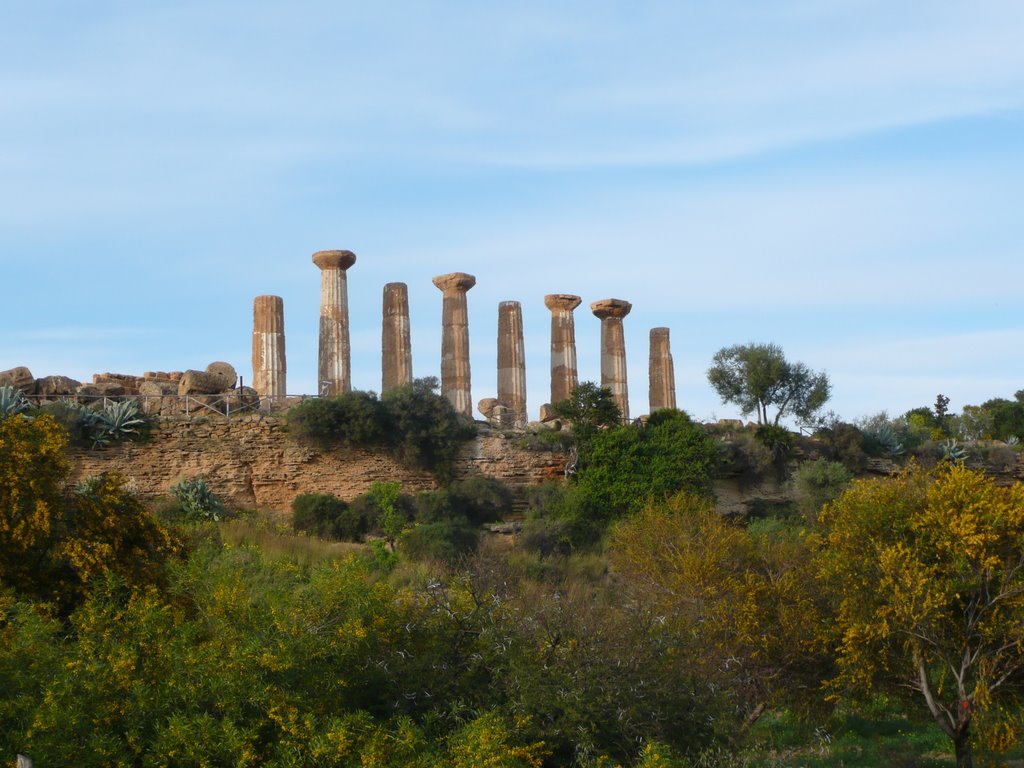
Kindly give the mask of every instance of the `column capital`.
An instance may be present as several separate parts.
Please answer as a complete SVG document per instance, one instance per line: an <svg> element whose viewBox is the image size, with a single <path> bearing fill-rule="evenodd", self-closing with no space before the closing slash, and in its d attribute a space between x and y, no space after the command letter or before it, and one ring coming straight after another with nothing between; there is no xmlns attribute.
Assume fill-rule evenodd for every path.
<svg viewBox="0 0 1024 768"><path fill-rule="evenodd" d="M590 307L593 314L597 317L602 320L609 318L623 318L630 313L632 306L630 302L618 299L605 299L591 303Z"/></svg>
<svg viewBox="0 0 1024 768"><path fill-rule="evenodd" d="M322 270L333 269L337 269L346 270L354 264L356 260L356 256L353 252L346 250L324 250L313 253L312 257L312 262Z"/></svg>
<svg viewBox="0 0 1024 768"><path fill-rule="evenodd" d="M434 285L446 294L453 292L466 292L476 285L476 277L467 273L457 272L437 276L432 279Z"/></svg>
<svg viewBox="0 0 1024 768"><path fill-rule="evenodd" d="M580 296L569 294L549 294L544 297L544 301L545 305L548 309L553 311L557 309L571 312L583 302Z"/></svg>

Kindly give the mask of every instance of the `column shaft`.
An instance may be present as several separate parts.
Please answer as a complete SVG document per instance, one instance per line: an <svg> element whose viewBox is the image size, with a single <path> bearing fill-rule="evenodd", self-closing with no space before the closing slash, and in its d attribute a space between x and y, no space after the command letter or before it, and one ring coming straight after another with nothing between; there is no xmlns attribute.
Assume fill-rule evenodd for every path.
<svg viewBox="0 0 1024 768"><path fill-rule="evenodd" d="M651 328L650 335L649 381L649 404L651 413L663 408L676 408L676 398L673 360L670 349L669 328Z"/></svg>
<svg viewBox="0 0 1024 768"><path fill-rule="evenodd" d="M624 331L622 319L631 311L631 303L613 298L592 303L591 308L596 317L601 318L601 362L602 386L611 390L614 400L619 407L624 421L629 420L629 404Z"/></svg>
<svg viewBox="0 0 1024 768"><path fill-rule="evenodd" d="M475 285L475 277L461 272L434 277L433 282L443 292L442 323L441 394L451 402L456 412L472 420L470 353L469 341L467 291Z"/></svg>
<svg viewBox="0 0 1024 768"><path fill-rule="evenodd" d="M383 301L382 345L382 393L413 383L408 294L408 289L406 283L389 283L384 286Z"/></svg>
<svg viewBox="0 0 1024 768"><path fill-rule="evenodd" d="M582 302L579 296L564 294L553 294L545 297L545 305L552 311L551 324L551 404L565 400L578 385L578 372L573 310Z"/></svg>
<svg viewBox="0 0 1024 768"><path fill-rule="evenodd" d="M271 403L286 396L286 364L283 299L277 296L264 295L254 298L253 340L252 348L253 385L261 399L267 399Z"/></svg>
<svg viewBox="0 0 1024 768"><path fill-rule="evenodd" d="M321 393L334 396L351 392L349 314L346 270L356 261L355 255L349 251L321 251L313 254L313 261L321 270L321 292L318 367L318 389Z"/></svg>
<svg viewBox="0 0 1024 768"><path fill-rule="evenodd" d="M512 411L513 427L524 428L527 423L525 357L521 304L516 301L506 301L499 304L497 352L498 401Z"/></svg>

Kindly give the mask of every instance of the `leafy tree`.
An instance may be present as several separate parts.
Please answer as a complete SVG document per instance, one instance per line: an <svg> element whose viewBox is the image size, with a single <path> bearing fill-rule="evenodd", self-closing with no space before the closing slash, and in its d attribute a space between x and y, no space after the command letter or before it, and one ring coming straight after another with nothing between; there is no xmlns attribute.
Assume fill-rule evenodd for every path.
<svg viewBox="0 0 1024 768"><path fill-rule="evenodd" d="M163 579L166 559L182 549L176 537L156 521L133 495L125 491L123 477L107 473L87 480L67 497L62 492L70 468L64 454L67 433L46 413L31 419L16 414L0 421L0 581L24 595L53 602L65 612L80 600L92 579L107 572L117 573L133 588L155 583Z"/></svg>
<svg viewBox="0 0 1024 768"><path fill-rule="evenodd" d="M392 552L396 550L396 542L409 525L408 518L398 508L401 487L399 482L384 482L374 481L366 495L369 502L376 508L378 515L378 524L383 532Z"/></svg>
<svg viewBox="0 0 1024 768"><path fill-rule="evenodd" d="M786 529L757 533L724 519L706 499L685 493L649 506L613 527L609 543L610 555L623 587L635 604L661 617L662 630L670 634L691 668L704 670L710 685L728 692L742 725L754 722L768 707L781 701L801 709L808 706L823 671L828 669L828 652L820 629L825 607L812 580L812 549L806 539Z"/></svg>
<svg viewBox="0 0 1024 768"><path fill-rule="evenodd" d="M1014 437L1020 440L1024 440L1024 389L1016 393L1013 401L1003 398L994 398L983 403L981 407L990 414L993 422L993 438L1004 440Z"/></svg>
<svg viewBox="0 0 1024 768"><path fill-rule="evenodd" d="M596 519L607 520L641 508L650 499L660 500L682 491L709 494L711 477L718 460L718 452L712 438L683 412L672 409L662 409L651 415L646 425L629 425L601 431L594 434L586 448L581 453L577 484L578 493L585 509Z"/></svg>
<svg viewBox="0 0 1024 768"><path fill-rule="evenodd" d="M779 345L750 343L723 348L716 353L707 374L710 383L725 403L733 403L739 406L744 416L756 412L758 424L778 424L783 416L789 414L804 420L810 420L829 398L831 387L827 374L812 372L804 363L787 361ZM773 421L769 421L769 407L777 408Z"/></svg>
<svg viewBox="0 0 1024 768"><path fill-rule="evenodd" d="M61 491L69 469L64 453L67 440L65 431L51 418L45 415L30 419L16 414L0 420L0 581L20 591L39 596L46 594L51 550L65 507Z"/></svg>
<svg viewBox="0 0 1024 768"><path fill-rule="evenodd" d="M569 421L579 442L583 442L600 428L611 427L621 424L621 412L609 388L601 387L592 382L582 382L572 390L568 398L552 405L556 415Z"/></svg>
<svg viewBox="0 0 1024 768"><path fill-rule="evenodd" d="M834 597L838 673L831 682L832 692L865 696L880 689L918 700L953 743L958 766L971 766L975 732L990 744L1002 746L1020 730L1024 690L1024 486L998 487L987 475L947 463L930 473L914 466L895 477L857 481L821 514L829 530L818 560L823 583Z"/></svg>

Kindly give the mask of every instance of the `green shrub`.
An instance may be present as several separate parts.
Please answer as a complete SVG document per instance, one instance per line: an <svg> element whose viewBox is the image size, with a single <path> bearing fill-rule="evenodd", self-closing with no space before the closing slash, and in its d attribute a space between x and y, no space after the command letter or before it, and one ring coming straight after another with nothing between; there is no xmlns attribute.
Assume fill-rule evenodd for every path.
<svg viewBox="0 0 1024 768"><path fill-rule="evenodd" d="M386 411L392 449L396 457L406 465L430 470L441 482L448 483L451 478L451 466L461 444L475 434L475 426L457 414L449 401L437 393L439 384L435 376L415 380L411 385L390 391L384 395L383 404Z"/></svg>
<svg viewBox="0 0 1024 768"><path fill-rule="evenodd" d="M520 538L520 545L528 551L535 552L545 557L552 555L566 555L591 545L600 539L601 525L585 513L576 487L559 482L552 481L529 489L525 493L528 509Z"/></svg>
<svg viewBox="0 0 1024 768"><path fill-rule="evenodd" d="M368 528L367 517L357 509L332 494L306 493L296 497L292 504L292 525L294 530L318 536L327 539L356 542L361 542Z"/></svg>
<svg viewBox="0 0 1024 768"><path fill-rule="evenodd" d="M863 431L852 423L838 422L829 427L816 431L814 436L825 458L841 463L853 472L858 472L863 470L867 463L868 456L864 446L865 440Z"/></svg>
<svg viewBox="0 0 1024 768"><path fill-rule="evenodd" d="M794 474L793 481L797 491L799 508L806 519L812 523L817 521L819 513L823 505L838 497L852 480L852 473L841 463L822 459L801 464Z"/></svg>
<svg viewBox="0 0 1024 768"><path fill-rule="evenodd" d="M328 398L309 398L291 408L287 416L288 429L296 438L313 443L322 449L328 449L340 446L366 446L386 443L387 427L387 413L373 392L354 391L340 396Z"/></svg>
<svg viewBox="0 0 1024 768"><path fill-rule="evenodd" d="M411 559L420 561L430 560L448 563L454 563L461 557L476 549L479 539L479 529L466 521L458 519L431 523L420 524L405 531L400 540L400 552Z"/></svg>
<svg viewBox="0 0 1024 768"><path fill-rule="evenodd" d="M720 456L714 442L702 428L681 411L663 409L652 416L646 425L630 425L596 432L586 447L581 449L577 480L577 486L584 509L594 518L606 521L639 509L650 499L663 499L682 491L706 495L710 493L711 478Z"/></svg>
<svg viewBox="0 0 1024 768"><path fill-rule="evenodd" d="M310 398L295 406L288 412L288 429L295 438L312 443L323 450L346 446L381 446L389 448L396 458L405 465L431 471L441 482L449 482L451 475L451 464L461 443L476 434L473 425L457 414L447 399L437 394L438 383L435 377L416 379L411 385L388 392L381 401L373 392L353 392L333 398Z"/></svg>
<svg viewBox="0 0 1024 768"><path fill-rule="evenodd" d="M464 517L473 524L479 524L502 520L508 517L513 508L513 494L507 485L495 478L482 475L478 475L453 483L449 489L451 511L455 516Z"/></svg>
<svg viewBox="0 0 1024 768"><path fill-rule="evenodd" d="M773 457L776 462L784 461L789 455L795 443L795 436L787 429L779 425L771 424L764 424L759 426L755 432L755 439L772 452Z"/></svg>

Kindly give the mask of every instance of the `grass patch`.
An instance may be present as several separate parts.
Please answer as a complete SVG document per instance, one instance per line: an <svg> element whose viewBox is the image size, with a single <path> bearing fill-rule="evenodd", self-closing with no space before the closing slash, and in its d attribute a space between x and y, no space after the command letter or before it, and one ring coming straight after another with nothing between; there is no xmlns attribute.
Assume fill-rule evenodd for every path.
<svg viewBox="0 0 1024 768"><path fill-rule="evenodd" d="M310 566L326 560L337 559L354 552L369 552L367 545L355 543L328 541L302 534L298 534L283 526L277 525L266 519L248 517L226 521L219 524L218 528L222 541L226 544L234 546L248 545L258 547L267 558L273 560L290 560L302 566Z"/></svg>
<svg viewBox="0 0 1024 768"><path fill-rule="evenodd" d="M955 764L951 741L931 722L919 717L896 702L880 698L874 705L859 712L842 715L827 725L817 726L805 724L786 711L766 715L752 730L753 745L742 764L751 768L954 768ZM976 748L976 764L994 768L1012 768L1020 765L1021 747L1003 755L980 754Z"/></svg>

